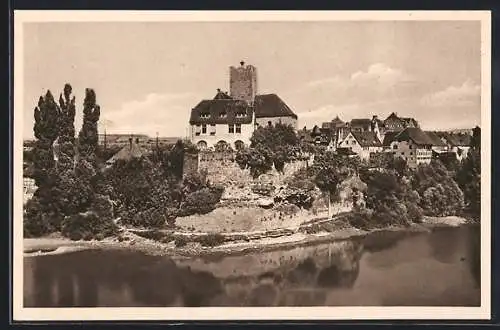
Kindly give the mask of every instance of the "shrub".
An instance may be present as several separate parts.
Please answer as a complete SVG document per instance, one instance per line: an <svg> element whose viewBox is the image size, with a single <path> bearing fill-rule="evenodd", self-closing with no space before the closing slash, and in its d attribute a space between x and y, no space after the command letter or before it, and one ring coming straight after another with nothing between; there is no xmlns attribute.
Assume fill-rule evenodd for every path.
<svg viewBox="0 0 500 330"><path fill-rule="evenodd" d="M185 199L181 204L179 212L179 216L186 216L194 214L205 214L210 212L215 209L216 205L220 200L222 193L223 189L219 188L205 188L191 193L187 195Z"/></svg>
<svg viewBox="0 0 500 330"><path fill-rule="evenodd" d="M199 237L196 241L200 243L203 246L212 247L220 245L224 243L226 238L222 235L218 233L212 233L210 234L204 235Z"/></svg>
<svg viewBox="0 0 500 330"><path fill-rule="evenodd" d="M175 246L178 247L183 247L187 245L188 240L183 236L177 236L175 239Z"/></svg>
<svg viewBox="0 0 500 330"><path fill-rule="evenodd" d="M79 239L89 240L93 238L103 238L111 236L117 233L117 228L111 219L103 219L93 212L86 212L65 217L62 223L62 234L72 240L81 240Z"/></svg>

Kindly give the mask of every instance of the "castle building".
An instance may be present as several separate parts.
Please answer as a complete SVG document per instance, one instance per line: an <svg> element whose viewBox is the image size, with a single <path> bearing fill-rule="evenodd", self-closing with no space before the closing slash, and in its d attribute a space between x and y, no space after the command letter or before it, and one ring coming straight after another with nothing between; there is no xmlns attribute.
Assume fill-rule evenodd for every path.
<svg viewBox="0 0 500 330"><path fill-rule="evenodd" d="M277 94L258 94L257 83L257 68L251 65L246 65L242 60L239 67L230 66L229 71L229 93L218 90L214 98L200 101L191 111L189 123L190 127L190 141L200 149L207 149L224 150L229 148L237 150L250 145L250 139L255 129L280 123L290 125L295 129L297 128L297 116Z"/></svg>

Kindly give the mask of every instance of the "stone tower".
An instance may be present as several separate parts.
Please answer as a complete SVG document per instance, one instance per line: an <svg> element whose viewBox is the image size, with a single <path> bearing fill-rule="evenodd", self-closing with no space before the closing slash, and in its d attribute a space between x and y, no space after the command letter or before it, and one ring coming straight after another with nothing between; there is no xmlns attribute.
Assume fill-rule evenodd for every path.
<svg viewBox="0 0 500 330"><path fill-rule="evenodd" d="M252 105L254 101L255 97L257 93L257 71L255 66L249 65L245 65L245 62L241 61L239 67L230 66L230 96L236 99L247 101L248 103Z"/></svg>

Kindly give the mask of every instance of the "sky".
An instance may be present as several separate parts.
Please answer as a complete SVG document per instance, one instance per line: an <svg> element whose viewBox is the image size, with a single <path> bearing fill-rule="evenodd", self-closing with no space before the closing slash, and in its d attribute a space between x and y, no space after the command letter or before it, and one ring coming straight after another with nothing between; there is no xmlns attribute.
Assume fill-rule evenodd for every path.
<svg viewBox="0 0 500 330"><path fill-rule="evenodd" d="M217 88L229 91L229 67L238 65L241 60L258 68L258 93L277 93L299 117L299 128L319 125L338 116L345 121L355 118L371 118L374 114L383 119L393 112L401 116L417 118L422 128L431 130L473 127L480 124L480 86L481 80L480 21L320 21L314 22L64 22L24 23L23 138L33 138L33 111L39 97L50 89L57 99L66 82L72 85L77 105L75 129L80 131L82 119L82 106L85 88L94 88L101 109L100 132L117 133L131 133L177 137L186 136L190 111L200 100L214 98Z"/></svg>

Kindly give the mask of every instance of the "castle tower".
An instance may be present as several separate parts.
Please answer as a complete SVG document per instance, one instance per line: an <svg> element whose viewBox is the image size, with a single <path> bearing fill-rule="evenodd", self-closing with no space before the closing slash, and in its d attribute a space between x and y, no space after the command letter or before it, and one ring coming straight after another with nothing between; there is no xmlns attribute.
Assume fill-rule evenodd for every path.
<svg viewBox="0 0 500 330"><path fill-rule="evenodd" d="M251 105L253 104L255 97L257 93L257 71L255 66L249 65L245 65L245 62L241 61L239 67L230 66L230 95L232 98L247 101Z"/></svg>

